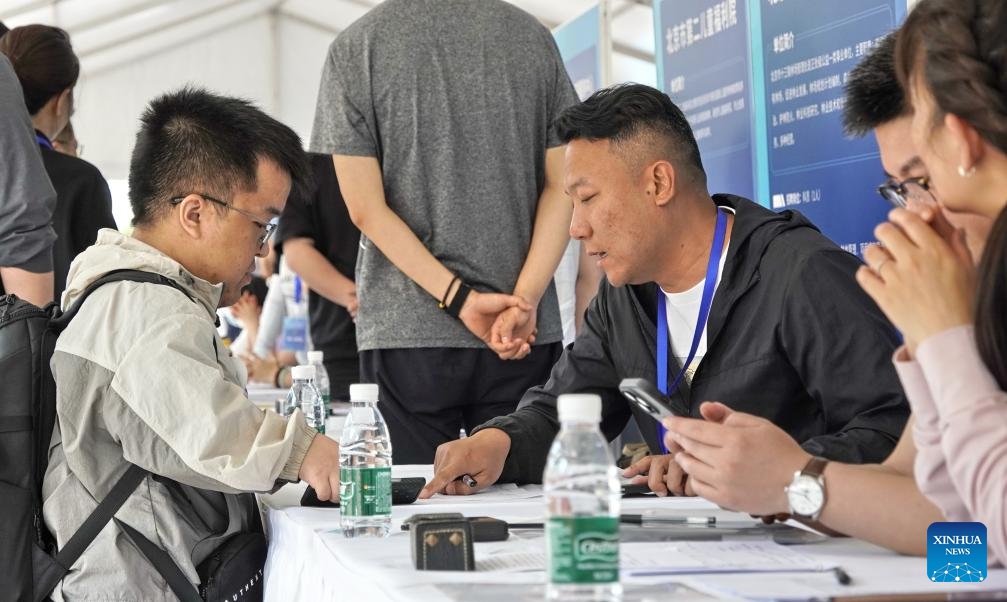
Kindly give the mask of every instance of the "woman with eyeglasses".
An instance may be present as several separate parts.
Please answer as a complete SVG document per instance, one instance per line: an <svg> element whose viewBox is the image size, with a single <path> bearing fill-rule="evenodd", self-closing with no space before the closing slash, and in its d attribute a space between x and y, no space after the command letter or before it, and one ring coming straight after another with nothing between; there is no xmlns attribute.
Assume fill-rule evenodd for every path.
<svg viewBox="0 0 1007 602"><path fill-rule="evenodd" d="M67 127L74 108L74 90L80 71L78 59L73 51L68 34L61 29L44 25L29 25L12 29L0 38L0 51L8 57L22 86L26 105L32 121L46 171L57 193L57 202L53 217L53 226L57 235L53 250L54 278L54 298L58 301L64 288L70 264L79 253L95 242L99 229L117 227L112 214L109 186L96 167L84 160L56 151L52 141Z"/></svg>
<svg viewBox="0 0 1007 602"><path fill-rule="evenodd" d="M920 490L952 521L980 521L987 526L990 555L1007 561L1007 344L1007 148L1007 4L999 0L922 0L908 17L898 37L897 70L914 108L912 138L944 209L981 215L995 220L978 269L972 263L961 229L951 227L934 212L895 209L875 233L883 245L864 252L868 267L861 268L857 279L905 336L906 345L896 354L896 364L916 418L913 434L917 450L916 477Z"/></svg>

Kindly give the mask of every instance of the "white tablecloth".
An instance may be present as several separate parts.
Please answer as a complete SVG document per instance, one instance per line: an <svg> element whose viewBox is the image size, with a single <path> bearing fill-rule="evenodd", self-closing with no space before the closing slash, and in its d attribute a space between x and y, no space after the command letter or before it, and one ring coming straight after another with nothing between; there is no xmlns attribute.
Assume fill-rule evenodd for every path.
<svg viewBox="0 0 1007 602"><path fill-rule="evenodd" d="M485 515L511 521L541 520L545 512L540 486L502 486L468 497L439 496L407 506L394 506L391 536L384 538L345 539L339 532L339 509L303 508L298 505L305 485L288 486L273 495L261 496L270 543L265 573L266 601L406 601L411 602L475 599L480 602L542 600L543 570L509 572L480 570L472 572L417 571L412 567L408 533L400 530L401 520L417 512L461 512L469 516ZM800 599L841 595L940 591L941 584L931 584L926 577L926 558L904 557L859 540L840 538L792 548L841 566L853 577L852 585L840 586L832 572L810 573L736 574L642 577L623 575L624 600L665 599L674 594L674 600L771 598ZM751 520L747 515L726 512L702 500L693 498L623 499L623 512L639 512L658 506L687 514L716 515L719 520ZM474 544L477 562L519 552L544 553L542 531L513 531L508 541ZM955 590L1007 588L1007 570L993 570L983 584L956 584ZM394 476L430 476L430 466L395 467Z"/></svg>

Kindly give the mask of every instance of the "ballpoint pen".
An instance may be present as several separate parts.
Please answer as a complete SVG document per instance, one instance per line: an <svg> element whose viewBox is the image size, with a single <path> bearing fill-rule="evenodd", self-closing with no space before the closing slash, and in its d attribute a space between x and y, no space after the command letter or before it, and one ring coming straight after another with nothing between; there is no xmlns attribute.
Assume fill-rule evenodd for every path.
<svg viewBox="0 0 1007 602"><path fill-rule="evenodd" d="M834 574L838 583L841 585L849 585L853 582L850 576L842 567L837 566L832 568L832 571Z"/></svg>
<svg viewBox="0 0 1007 602"><path fill-rule="evenodd" d="M653 525L685 525L712 526L716 524L716 516L674 516L652 515L630 514L620 514L620 522L624 524L631 524L644 526Z"/></svg>
<svg viewBox="0 0 1007 602"><path fill-rule="evenodd" d="M633 514L620 514L620 523L644 526L655 525L681 525L712 526L716 526L716 517L712 516L691 516L687 517L677 516L656 516ZM515 529L539 529L544 528L544 523L509 523L509 527Z"/></svg>

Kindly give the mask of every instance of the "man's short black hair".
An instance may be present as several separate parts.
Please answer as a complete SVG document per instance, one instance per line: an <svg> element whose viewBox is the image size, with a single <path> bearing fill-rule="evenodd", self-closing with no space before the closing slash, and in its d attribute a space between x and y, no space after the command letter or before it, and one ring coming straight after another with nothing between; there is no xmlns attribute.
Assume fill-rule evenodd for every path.
<svg viewBox="0 0 1007 602"><path fill-rule="evenodd" d="M615 146L643 139L648 147L658 152L661 158L671 161L677 167L684 165L693 168L700 180L705 186L705 174L698 146L692 130L684 114L666 94L652 87L640 84L621 84L599 90L581 103L567 108L556 120L554 124L560 139L565 143L578 139L586 139L590 141L610 140ZM640 152L639 148L626 148L627 152Z"/></svg>
<svg viewBox="0 0 1007 602"><path fill-rule="evenodd" d="M201 192L229 201L234 194L257 189L256 172L259 159L270 160L291 176L292 190L302 193L310 189L310 172L300 139L291 129L266 114L247 100L217 95L200 88L186 87L154 99L142 116L131 160L129 179L129 193L134 225L149 225L158 215L168 212L171 197Z"/></svg>
<svg viewBox="0 0 1007 602"><path fill-rule="evenodd" d="M895 52L896 32L887 35L851 72L845 88L846 96L843 117L843 123L846 133L851 136L861 137L869 133L877 127L904 115L910 110L904 92L897 79L895 64Z"/></svg>

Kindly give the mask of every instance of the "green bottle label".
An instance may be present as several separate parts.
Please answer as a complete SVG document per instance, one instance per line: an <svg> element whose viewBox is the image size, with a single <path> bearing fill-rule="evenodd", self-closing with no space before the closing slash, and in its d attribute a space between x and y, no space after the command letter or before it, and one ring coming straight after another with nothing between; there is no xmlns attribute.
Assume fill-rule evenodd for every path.
<svg viewBox="0 0 1007 602"><path fill-rule="evenodd" d="M619 580L619 546L618 519L613 517L551 517L547 525L550 563L550 579L552 583L585 584L612 583Z"/></svg>
<svg viewBox="0 0 1007 602"><path fill-rule="evenodd" d="M344 467L340 469L340 499L341 515L346 516L377 516L391 514L391 467L363 468Z"/></svg>

